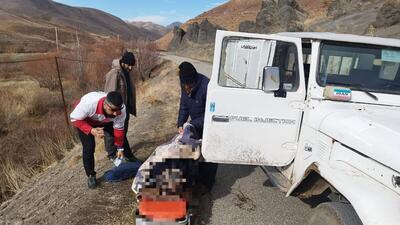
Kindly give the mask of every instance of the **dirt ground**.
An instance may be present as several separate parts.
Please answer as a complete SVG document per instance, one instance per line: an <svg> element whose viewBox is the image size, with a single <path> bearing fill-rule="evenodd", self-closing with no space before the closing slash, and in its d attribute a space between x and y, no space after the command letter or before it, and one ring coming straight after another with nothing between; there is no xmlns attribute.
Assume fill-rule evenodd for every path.
<svg viewBox="0 0 400 225"><path fill-rule="evenodd" d="M80 143L61 161L53 165L36 177L11 199L0 206L0 225L23 224L125 224L134 224L134 218L135 204L134 195L130 188L132 180L118 183L108 183L102 182L96 190L87 189L86 180L82 164L81 149ZM136 156L143 160L160 144L170 139L176 132L176 123L179 95L179 85L176 67L172 62L164 61L158 70L154 72L151 78L138 88L138 118L131 118L128 138ZM107 159L101 141L96 150L96 170L99 178L106 171L112 168L112 164Z"/></svg>

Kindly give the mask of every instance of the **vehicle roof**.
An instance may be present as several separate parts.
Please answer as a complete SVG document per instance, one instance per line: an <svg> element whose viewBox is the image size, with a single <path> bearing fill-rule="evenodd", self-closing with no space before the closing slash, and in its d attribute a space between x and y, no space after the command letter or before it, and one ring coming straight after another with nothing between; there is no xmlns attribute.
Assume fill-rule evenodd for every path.
<svg viewBox="0 0 400 225"><path fill-rule="evenodd" d="M400 47L400 39L388 38L365 36L349 34L342 34L326 32L283 32L277 34L279 35L293 37L312 40L323 40L336 41L354 43L358 43L376 45L396 47Z"/></svg>

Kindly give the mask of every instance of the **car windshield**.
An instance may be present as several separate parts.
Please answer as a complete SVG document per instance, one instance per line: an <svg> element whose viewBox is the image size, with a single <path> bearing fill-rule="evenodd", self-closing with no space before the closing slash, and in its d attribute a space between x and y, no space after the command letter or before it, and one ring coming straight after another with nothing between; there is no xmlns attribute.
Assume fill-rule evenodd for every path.
<svg viewBox="0 0 400 225"><path fill-rule="evenodd" d="M319 71L318 82L321 86L332 85L343 86L355 89L376 92L400 94L400 48L378 47L380 46L355 45L339 43L323 43L319 64Z"/></svg>

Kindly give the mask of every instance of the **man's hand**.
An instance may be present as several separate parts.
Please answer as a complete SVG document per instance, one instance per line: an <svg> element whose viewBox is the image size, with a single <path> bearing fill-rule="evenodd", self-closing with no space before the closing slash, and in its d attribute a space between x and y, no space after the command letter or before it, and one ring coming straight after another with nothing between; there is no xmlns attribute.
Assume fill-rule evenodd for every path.
<svg viewBox="0 0 400 225"><path fill-rule="evenodd" d="M99 138L103 138L104 136L104 132L102 127L97 127L99 128L92 128L90 132L94 137Z"/></svg>
<svg viewBox="0 0 400 225"><path fill-rule="evenodd" d="M121 159L124 158L124 152L122 151L117 151L116 155L118 159L119 158Z"/></svg>
<svg viewBox="0 0 400 225"><path fill-rule="evenodd" d="M183 127L178 127L178 133L181 134L183 133Z"/></svg>

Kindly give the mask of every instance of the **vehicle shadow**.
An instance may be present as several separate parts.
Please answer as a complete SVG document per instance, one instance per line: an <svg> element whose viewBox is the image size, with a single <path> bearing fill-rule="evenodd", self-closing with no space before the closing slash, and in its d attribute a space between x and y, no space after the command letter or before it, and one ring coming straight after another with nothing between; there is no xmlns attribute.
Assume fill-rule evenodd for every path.
<svg viewBox="0 0 400 225"><path fill-rule="evenodd" d="M239 179L245 177L249 175L253 172L256 167L255 166L233 165L223 164L219 164L217 173L216 178L216 182L212 190L208 193L203 195L199 200L199 206L197 210L193 219L193 224L198 225L210 224L210 219L212 215L212 208L215 201L228 195L232 193L232 187L238 178Z"/></svg>

